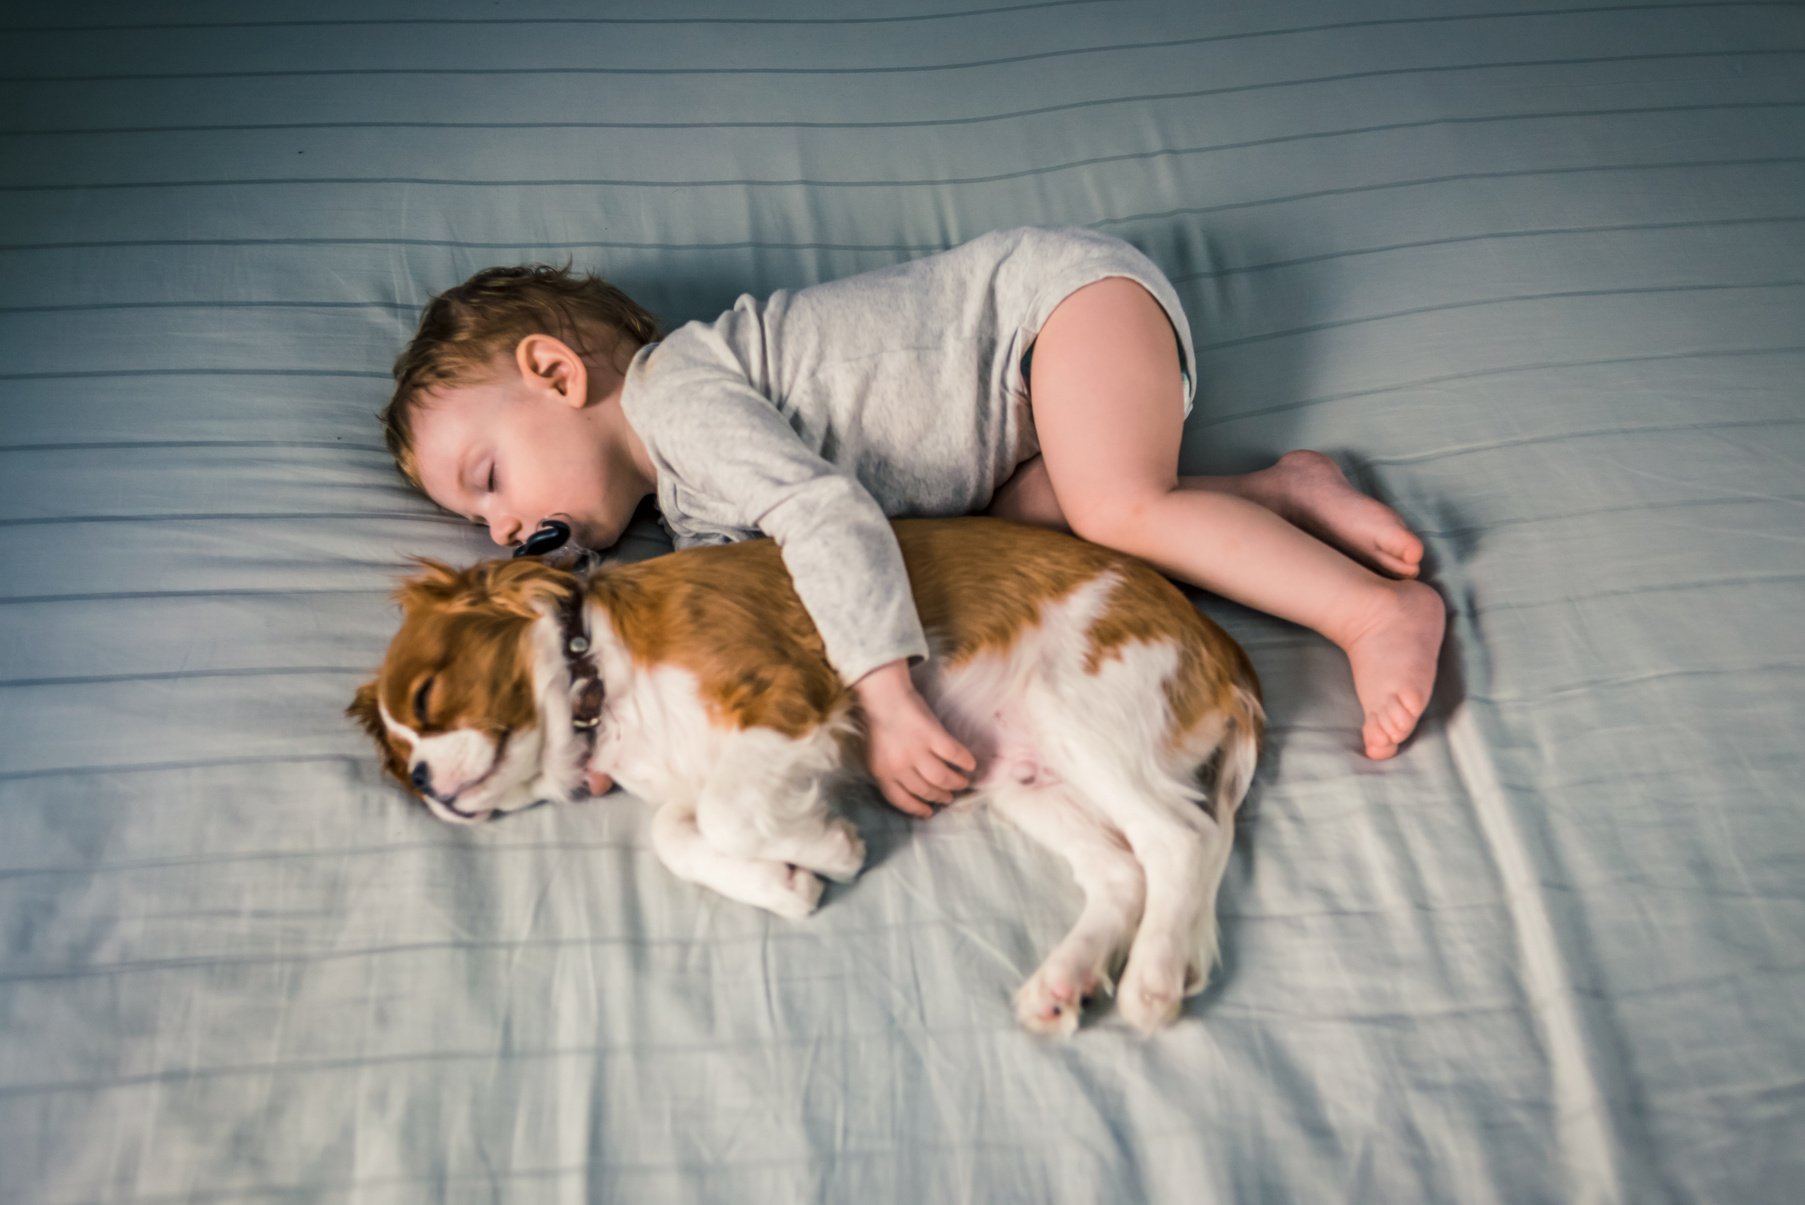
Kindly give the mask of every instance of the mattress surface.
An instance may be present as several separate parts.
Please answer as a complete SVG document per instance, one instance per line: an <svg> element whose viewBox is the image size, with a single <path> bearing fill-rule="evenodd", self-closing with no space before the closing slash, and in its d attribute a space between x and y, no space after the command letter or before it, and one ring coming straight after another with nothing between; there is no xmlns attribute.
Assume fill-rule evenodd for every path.
<svg viewBox="0 0 1805 1205"><path fill-rule="evenodd" d="M1800 801L1805 333L1805 12L1784 3L1050 2L687 0L646 7L329 0L292 6L84 2L0 20L0 904L0 1200L50 1205L208 1201L1788 1201L1805 1179L1805 828ZM870 841L873 865L806 922L787 923L679 884L656 863L638 800L538 809L468 832L407 806L342 710L395 628L390 589L413 553L464 562L493 552L480 533L409 492L388 461L374 417L423 301L488 264L570 260L605 274L670 324L717 315L738 298L879 268L1013 224L1084 225L1134 242L1171 276L1192 322L1200 375L1182 471L1246 472L1298 446L1326 450L1421 532L1451 619L1435 704L1396 761L1367 762L1345 657L1314 634L1201 594L1197 602L1249 648L1274 722L1221 900L1225 964L1172 1031L1145 1040L1102 1013L1065 1045L1018 1031L1008 997L1077 914L1078 890L1053 856L980 813L913 823L857 791L843 801ZM625 551L659 553L659 528L642 516Z"/></svg>

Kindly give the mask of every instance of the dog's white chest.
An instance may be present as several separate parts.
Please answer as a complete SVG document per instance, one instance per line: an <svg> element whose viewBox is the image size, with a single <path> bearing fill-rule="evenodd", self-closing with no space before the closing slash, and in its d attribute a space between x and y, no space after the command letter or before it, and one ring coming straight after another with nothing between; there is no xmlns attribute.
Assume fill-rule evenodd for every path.
<svg viewBox="0 0 1805 1205"><path fill-rule="evenodd" d="M699 793L718 754L719 735L710 723L693 674L671 667L634 670L624 685L606 693L590 767L641 798L652 800L692 797Z"/></svg>

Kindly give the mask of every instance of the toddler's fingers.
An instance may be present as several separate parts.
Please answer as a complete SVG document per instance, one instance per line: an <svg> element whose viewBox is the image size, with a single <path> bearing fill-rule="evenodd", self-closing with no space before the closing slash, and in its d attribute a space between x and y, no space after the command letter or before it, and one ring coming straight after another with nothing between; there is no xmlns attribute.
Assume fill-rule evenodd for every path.
<svg viewBox="0 0 1805 1205"><path fill-rule="evenodd" d="M949 793L964 789L968 784L968 776L956 768L937 758L930 757L925 759L915 767L917 773L930 789ZM950 797L942 802L950 802Z"/></svg>
<svg viewBox="0 0 1805 1205"><path fill-rule="evenodd" d="M931 747L934 753L951 766L968 777L976 768L976 760L973 754L960 743L949 735L944 735L941 739L934 742Z"/></svg>
<svg viewBox="0 0 1805 1205"><path fill-rule="evenodd" d="M903 773L901 779L903 786L923 801L933 804L946 804L951 802L952 788L939 786L931 782L919 766Z"/></svg>
<svg viewBox="0 0 1805 1205"><path fill-rule="evenodd" d="M933 815L933 810L930 806L914 796L897 783L887 781L879 784L881 793L889 804L904 813L919 818L925 818Z"/></svg>

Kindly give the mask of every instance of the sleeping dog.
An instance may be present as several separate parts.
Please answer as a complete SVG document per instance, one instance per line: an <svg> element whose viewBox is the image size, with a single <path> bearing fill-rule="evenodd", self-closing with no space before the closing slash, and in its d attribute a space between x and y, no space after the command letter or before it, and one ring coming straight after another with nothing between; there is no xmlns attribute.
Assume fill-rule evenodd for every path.
<svg viewBox="0 0 1805 1205"><path fill-rule="evenodd" d="M860 873L866 851L855 829L829 806L837 777L863 768L854 698L834 671L770 539L686 550L581 576L532 558L483 562L461 571L431 560L397 592L404 620L377 675L348 708L376 741L388 771L443 820L467 824L612 781L653 804L652 846L675 875L791 919L813 911L825 877L845 882ZM1230 853L1235 815L1255 770L1264 721L1257 676L1241 648L1148 565L1060 533L989 518L899 521L894 525L932 655L913 671L920 694L979 761L969 796L1067 859L1087 899L1076 925L1016 994L1017 1017L1032 1031L1070 1035L1086 998L1122 969L1116 1006L1143 1032L1169 1024L1185 996L1200 991L1218 953L1215 900Z"/></svg>

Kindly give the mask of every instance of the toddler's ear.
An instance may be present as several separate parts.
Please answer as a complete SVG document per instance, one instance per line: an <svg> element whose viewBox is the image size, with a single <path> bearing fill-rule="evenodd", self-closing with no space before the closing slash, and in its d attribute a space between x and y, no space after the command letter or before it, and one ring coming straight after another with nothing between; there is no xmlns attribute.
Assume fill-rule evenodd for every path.
<svg viewBox="0 0 1805 1205"><path fill-rule="evenodd" d="M580 354L567 343L548 334L536 333L524 337L516 347L517 367L528 382L539 382L556 394L562 403L573 408L582 408L587 402L588 377L587 366Z"/></svg>

